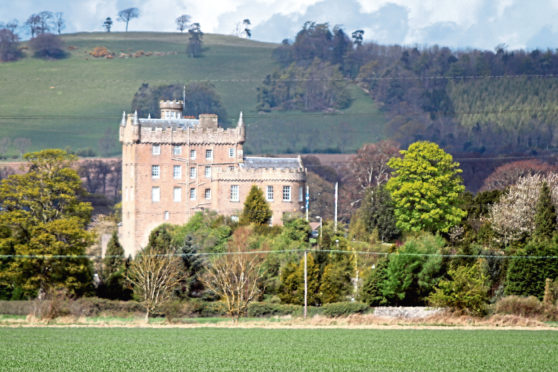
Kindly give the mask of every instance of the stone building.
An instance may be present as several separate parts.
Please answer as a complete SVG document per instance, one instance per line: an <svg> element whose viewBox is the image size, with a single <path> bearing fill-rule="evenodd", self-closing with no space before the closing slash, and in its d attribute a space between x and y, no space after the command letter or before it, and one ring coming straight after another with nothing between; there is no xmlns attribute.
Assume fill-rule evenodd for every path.
<svg viewBox="0 0 558 372"><path fill-rule="evenodd" d="M244 157L243 146L245 139L245 128L241 112L236 128L225 129L219 127L217 115L203 114L197 119L183 118L183 101L160 101L161 119L138 118L136 114L123 114L119 135L122 146L122 225L120 231L120 238L126 254L134 254L147 244L150 231L162 223L185 224L194 213L205 209L214 210L221 214L238 218L243 208L244 201L252 185L256 185L261 188L273 212L271 224L281 224L283 214L303 211L304 190L306 174L300 158Z"/></svg>

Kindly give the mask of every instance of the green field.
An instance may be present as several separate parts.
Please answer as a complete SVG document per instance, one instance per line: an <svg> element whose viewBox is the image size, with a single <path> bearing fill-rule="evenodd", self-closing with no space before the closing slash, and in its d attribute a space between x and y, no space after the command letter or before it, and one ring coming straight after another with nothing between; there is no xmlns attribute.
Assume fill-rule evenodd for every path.
<svg viewBox="0 0 558 372"><path fill-rule="evenodd" d="M552 371L558 366L558 333L550 331L379 330L305 329L229 329L207 328L186 329L104 328L0 328L0 358L2 370L82 370L245 370L262 371L281 370L296 371L311 370L366 371L370 370L393 371L466 371L489 370L516 371Z"/></svg>
<svg viewBox="0 0 558 372"><path fill-rule="evenodd" d="M333 114L298 112L279 112L264 114L256 112L257 88L265 76L276 68L270 54L277 45L236 38L232 36L205 34L204 39L205 50L203 58L191 59L186 56L187 35L176 33L131 33L85 33L64 35L63 39L71 51L70 57L63 60L47 61L28 57L16 62L0 64L0 138L31 138L33 150L53 147L78 149L90 147L98 150L99 140L106 134L114 138L113 155L120 151L117 141L117 127L123 110L129 111L133 96L142 83L156 85L197 81L209 81L214 84L228 113L230 123L235 123L239 113L243 110L248 129L247 153L272 153L331 150L349 152L356 150L363 143L383 139L385 119L376 106L360 89L352 86L353 104L349 109ZM88 54L95 46L104 46L116 54L115 59L93 58ZM164 55L154 55L135 58L117 58L122 53L134 53L140 50L147 52L164 52Z"/></svg>

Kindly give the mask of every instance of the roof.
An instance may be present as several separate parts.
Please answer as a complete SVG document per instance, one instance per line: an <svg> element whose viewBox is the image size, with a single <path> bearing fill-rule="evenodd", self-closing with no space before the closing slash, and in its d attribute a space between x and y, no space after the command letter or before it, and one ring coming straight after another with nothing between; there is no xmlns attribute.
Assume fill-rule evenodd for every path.
<svg viewBox="0 0 558 372"><path fill-rule="evenodd" d="M161 119L143 118L138 120L141 125L145 127L159 128L167 128L171 127L180 128L189 128L187 127L193 128L199 125L199 119Z"/></svg>
<svg viewBox="0 0 558 372"><path fill-rule="evenodd" d="M303 168L299 158L284 158L262 157L245 157L243 165L246 168L287 168L294 169Z"/></svg>

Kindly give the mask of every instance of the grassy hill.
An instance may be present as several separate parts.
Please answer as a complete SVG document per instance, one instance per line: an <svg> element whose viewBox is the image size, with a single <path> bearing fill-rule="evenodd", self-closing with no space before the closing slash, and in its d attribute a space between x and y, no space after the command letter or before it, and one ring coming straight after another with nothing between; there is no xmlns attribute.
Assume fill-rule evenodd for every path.
<svg viewBox="0 0 558 372"><path fill-rule="evenodd" d="M29 138L32 144L27 150L57 147L74 149L92 148L100 155L99 141L104 137L112 140L112 149L101 155L113 155L121 152L117 140L117 128L123 110L129 111L133 95L142 83L153 85L209 81L215 86L229 115L229 120L234 123L239 112L243 110L248 129L247 152L264 153L332 151L352 152L363 143L383 139L385 119L371 100L354 85L351 90L354 101L349 109L332 114L300 112L276 112L264 114L256 112L257 88L264 77L275 68L271 53L276 45L221 35L204 34L205 57L197 59L187 58L185 51L188 35L176 33L131 33L84 33L64 35L63 38L71 54L64 60L48 61L27 57L17 62L0 64L0 138ZM88 54L96 46L104 46L116 54L113 59L95 58ZM138 51L153 52L153 55L134 58L118 58L121 53L134 53Z"/></svg>

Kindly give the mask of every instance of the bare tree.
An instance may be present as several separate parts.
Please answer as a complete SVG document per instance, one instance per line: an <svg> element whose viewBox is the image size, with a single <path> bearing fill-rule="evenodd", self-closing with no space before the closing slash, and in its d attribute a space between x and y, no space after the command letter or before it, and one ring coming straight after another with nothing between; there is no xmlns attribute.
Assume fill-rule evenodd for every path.
<svg viewBox="0 0 558 372"><path fill-rule="evenodd" d="M17 19L13 19L13 20L6 23L4 27L10 31L14 34L16 34L16 31L19 25L19 21Z"/></svg>
<svg viewBox="0 0 558 372"><path fill-rule="evenodd" d="M54 14L54 22L56 30L58 34L61 34L61 32L65 27L65 21L63 17L63 12L57 12L55 13Z"/></svg>
<svg viewBox="0 0 558 372"><path fill-rule="evenodd" d="M106 32L108 32L110 33L113 23L111 17L107 17L104 22L103 25L104 29L105 27Z"/></svg>
<svg viewBox="0 0 558 372"><path fill-rule="evenodd" d="M40 16L37 14L33 14L28 17L28 18L23 25L23 26L28 32L31 38L34 38L38 33L40 21Z"/></svg>
<svg viewBox="0 0 558 372"><path fill-rule="evenodd" d="M137 255L128 269L127 280L133 285L135 294L140 298L146 312L144 321L148 322L149 316L172 297L175 288L180 284L182 279L180 267L181 263L180 257L175 255L169 250L165 253L161 253L154 249L147 247Z"/></svg>
<svg viewBox="0 0 558 372"><path fill-rule="evenodd" d="M19 37L13 32L7 28L0 28L0 61L5 62L11 61L15 61L21 57L22 53L19 47Z"/></svg>
<svg viewBox="0 0 558 372"><path fill-rule="evenodd" d="M126 24L126 33L128 30L128 25L130 20L135 18L139 18L140 12L138 8L132 7L134 8L129 8L122 10L118 13L118 21L123 22Z"/></svg>
<svg viewBox="0 0 558 372"><path fill-rule="evenodd" d="M188 15L184 14L176 18L177 29L181 32L183 32L186 28L187 30L188 24L189 22L191 17Z"/></svg>
<svg viewBox="0 0 558 372"><path fill-rule="evenodd" d="M22 159L24 154L25 153L27 148L31 145L31 140L28 138L15 138L13 142L14 147L15 147L19 150L21 157Z"/></svg>
<svg viewBox="0 0 558 372"><path fill-rule="evenodd" d="M44 33L49 32L51 28L51 24L54 17L51 11L43 11L37 14L31 14L24 24L24 26L28 31L32 39L33 38Z"/></svg>
<svg viewBox="0 0 558 372"><path fill-rule="evenodd" d="M228 245L228 251L210 262L206 271L201 280L205 287L220 297L226 305L227 311L232 318L236 321L246 312L249 304L257 299L261 292L261 265L263 261L262 255L257 253L243 250L247 246L252 230L248 227L240 227L235 232L231 241Z"/></svg>

